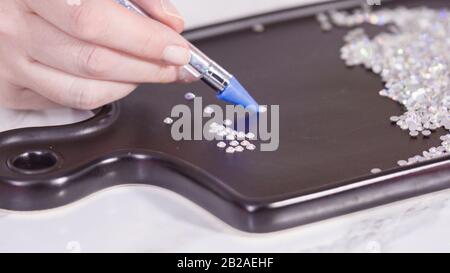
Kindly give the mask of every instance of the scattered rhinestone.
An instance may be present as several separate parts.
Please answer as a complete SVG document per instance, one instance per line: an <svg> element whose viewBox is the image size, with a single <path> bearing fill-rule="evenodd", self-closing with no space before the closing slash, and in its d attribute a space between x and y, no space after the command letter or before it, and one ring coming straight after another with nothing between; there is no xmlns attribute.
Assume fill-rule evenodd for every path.
<svg viewBox="0 0 450 273"><path fill-rule="evenodd" d="M257 24L253 25L252 29L254 32L261 33L265 31L265 26L262 24Z"/></svg>
<svg viewBox="0 0 450 273"><path fill-rule="evenodd" d="M371 168L371 173L374 174L380 173L382 170L378 168L373 168L372 170Z"/></svg>
<svg viewBox="0 0 450 273"><path fill-rule="evenodd" d="M168 125L172 124L174 122L172 118L168 117L166 118L165 118L163 122Z"/></svg>
<svg viewBox="0 0 450 273"><path fill-rule="evenodd" d="M226 147L227 145L225 142L221 141L217 143L217 147L221 148L222 149Z"/></svg>
<svg viewBox="0 0 450 273"><path fill-rule="evenodd" d="M255 134L251 132L246 133L238 131L226 126L233 124L225 119L222 125L216 122L212 122L209 126L209 132L213 134L222 139L222 140L217 143L217 147L221 149L225 149L226 153L244 152L246 150L252 151L256 149L256 146L250 142L253 139L255 139Z"/></svg>
<svg viewBox="0 0 450 273"><path fill-rule="evenodd" d="M231 126L232 125L232 121L230 119L226 119L225 121L224 119L224 125L227 126Z"/></svg>
<svg viewBox="0 0 450 273"><path fill-rule="evenodd" d="M227 147L226 149L226 153L230 153L231 154L235 152L235 148L233 147Z"/></svg>
<svg viewBox="0 0 450 273"><path fill-rule="evenodd" d="M197 97L196 96L194 93L190 92L189 92L185 94L184 97L186 100L193 100Z"/></svg>
<svg viewBox="0 0 450 273"><path fill-rule="evenodd" d="M250 132L246 134L246 136L247 138L252 140L256 138L254 137L256 137L254 133Z"/></svg>
<svg viewBox="0 0 450 273"><path fill-rule="evenodd" d="M226 153L244 152L246 150L255 150L256 146L249 141L256 139L256 135L251 132L246 133L241 131L237 131L230 127L233 123L231 119L226 119L220 124L217 122L210 122L208 132L214 136L215 136L217 141L216 146L220 149L224 149ZM194 93L189 92L184 95L185 100L192 100L196 97ZM210 114L214 113L214 108L208 106L204 108L203 113ZM174 120L168 117L163 120L164 123L169 125L173 124Z"/></svg>
<svg viewBox="0 0 450 273"><path fill-rule="evenodd" d="M247 150L251 150L252 151L256 149L256 146L254 144L250 144L246 146L246 147Z"/></svg>
<svg viewBox="0 0 450 273"><path fill-rule="evenodd" d="M328 15L325 13L321 13L317 14L316 18L319 23L322 30L324 31L328 31L332 30L333 26L330 21Z"/></svg>
<svg viewBox="0 0 450 273"><path fill-rule="evenodd" d="M236 136L235 135L231 133L231 134L226 135L226 139L229 140L235 140L236 138Z"/></svg>
<svg viewBox="0 0 450 273"><path fill-rule="evenodd" d="M250 141L244 140L240 142L240 145L245 147L246 146L250 145L252 143L248 142Z"/></svg>
<svg viewBox="0 0 450 273"><path fill-rule="evenodd" d="M205 106L204 113L206 114L210 114L214 113L214 109L212 107L208 106L206 108Z"/></svg>
<svg viewBox="0 0 450 273"><path fill-rule="evenodd" d="M348 66L362 66L381 76L385 86L384 90L379 91L379 95L392 99L404 106L405 111L402 115L390 117L390 121L409 133L411 137L416 138L420 135L427 137L435 130L442 128L450 132L450 53L450 11L445 9L435 10L423 7L419 8L409 9L402 7L394 9L381 9L374 11L366 7L352 11L332 11L327 14L318 14L317 19L323 28L327 21L338 27L357 27L349 32L344 38L345 44L341 49L341 57ZM442 142L439 147L433 147L419 155L414 156L406 160L399 160L397 165L404 166L449 155L450 151L450 133L441 137ZM365 23L380 26L386 26L389 31L381 33L372 38L367 35L364 29L358 27Z"/></svg>
<svg viewBox="0 0 450 273"><path fill-rule="evenodd" d="M239 145L239 142L235 140L234 140L229 143L230 145L235 147Z"/></svg>

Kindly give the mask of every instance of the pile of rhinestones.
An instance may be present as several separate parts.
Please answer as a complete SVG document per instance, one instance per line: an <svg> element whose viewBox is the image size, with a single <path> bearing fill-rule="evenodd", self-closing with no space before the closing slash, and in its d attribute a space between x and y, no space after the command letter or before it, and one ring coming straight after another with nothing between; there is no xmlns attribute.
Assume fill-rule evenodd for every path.
<svg viewBox="0 0 450 273"><path fill-rule="evenodd" d="M226 153L230 154L242 152L246 150L250 151L254 151L257 146L250 141L256 139L256 135L251 132L246 133L242 131L235 130L231 127L233 123L230 119L226 119L220 124L216 122L210 123L208 132L214 135L216 139L221 139L216 145L219 149L224 149ZM194 100L196 97L195 93L189 92L183 97L187 100ZM211 115L214 111L213 107L206 106L203 111L207 114ZM164 124L170 125L174 122L172 118L168 117L163 120ZM260 106L260 111L262 112L266 111L264 107Z"/></svg>
<svg viewBox="0 0 450 273"><path fill-rule="evenodd" d="M373 12L367 6L351 12L343 11L335 11L319 14L317 18L324 31L330 31L330 25L341 27L358 27L349 32L344 39L346 44L341 48L341 57L348 66L357 66L361 65L381 76L386 87L378 93L397 102L404 106L405 112L399 116L391 116L390 121L398 125L401 129L409 132L411 138L428 137L435 131L441 127L450 132L450 10L435 10L423 7L411 9L401 7L393 9L381 9ZM442 142L440 146L431 148L420 155L414 156L406 160L399 160L398 165L403 166L441 157L450 154L450 133L440 137ZM360 26L365 23L387 27L388 31L382 32L371 39Z"/></svg>
<svg viewBox="0 0 450 273"><path fill-rule="evenodd" d="M225 120L222 125L215 122L211 122L209 132L220 138L223 138L224 140L217 143L217 148L225 149L226 153L244 152L242 151L247 150L253 151L257 147L249 141L255 139L255 134L250 132L248 133L237 131L231 128L232 122L231 120Z"/></svg>

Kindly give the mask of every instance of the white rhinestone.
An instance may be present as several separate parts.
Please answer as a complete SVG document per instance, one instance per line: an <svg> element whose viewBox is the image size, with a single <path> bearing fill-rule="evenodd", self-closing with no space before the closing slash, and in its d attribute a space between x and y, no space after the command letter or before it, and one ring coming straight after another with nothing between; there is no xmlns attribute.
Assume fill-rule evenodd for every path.
<svg viewBox="0 0 450 273"><path fill-rule="evenodd" d="M404 160L399 160L398 163L398 165L403 166L409 165L408 164L408 162Z"/></svg>
<svg viewBox="0 0 450 273"><path fill-rule="evenodd" d="M237 134L237 138L240 139L245 139L246 135L244 132L238 132Z"/></svg>
<svg viewBox="0 0 450 273"><path fill-rule="evenodd" d="M253 139L255 138L255 134L251 132L247 133L246 136L247 138L252 140Z"/></svg>
<svg viewBox="0 0 450 273"><path fill-rule="evenodd" d="M227 147L226 149L226 153L230 153L230 154L235 152L235 148L231 147Z"/></svg>
<svg viewBox="0 0 450 273"><path fill-rule="evenodd" d="M196 96L194 93L190 92L189 92L185 94L184 97L186 100L193 100Z"/></svg>
<svg viewBox="0 0 450 273"><path fill-rule="evenodd" d="M236 152L243 152L244 150L245 149L241 146L236 146L235 149Z"/></svg>
<svg viewBox="0 0 450 273"><path fill-rule="evenodd" d="M380 173L382 170L378 168L373 168L372 170L371 168L371 173L376 174L376 173Z"/></svg>
<svg viewBox="0 0 450 273"><path fill-rule="evenodd" d="M246 146L246 149L249 150L255 150L256 148L257 147L253 144L250 144Z"/></svg>
<svg viewBox="0 0 450 273"><path fill-rule="evenodd" d="M226 119L225 121L224 119L224 125L228 126L232 125L232 121L230 119Z"/></svg>
<svg viewBox="0 0 450 273"><path fill-rule="evenodd" d="M250 142L246 140L242 140L244 141L241 141L240 145L245 147L246 146L250 144Z"/></svg>
<svg viewBox="0 0 450 273"><path fill-rule="evenodd" d="M231 146L238 146L239 144L239 142L234 140L229 143Z"/></svg>
<svg viewBox="0 0 450 273"><path fill-rule="evenodd" d="M420 133L426 137L430 136L433 130L444 129L450 131L450 95L448 87L450 83L450 56L449 52L450 48L450 15L448 10L438 10L426 8L400 8L388 9L344 11L332 11L328 13L331 24L343 27L349 27L353 29L344 38L345 43L340 52L341 57L347 65L364 67L379 75L385 84L384 90L379 91L379 95L384 96L400 103L406 109L402 115L390 117L390 121L395 123L403 130L407 130L412 137L417 137ZM437 158L447 154L450 148L450 140L441 138L441 145L427 151L423 151L421 155L412 156L407 160L401 160L397 163L402 166L413 164L429 159ZM388 27L389 31L371 37L361 28L353 28L365 23ZM316 16L322 26L327 20L326 14ZM420 23L412 24L418 17Z"/></svg>
<svg viewBox="0 0 450 273"><path fill-rule="evenodd" d="M256 24L255 26L254 24L252 28L254 32L261 33L265 31L265 29L264 25L260 24Z"/></svg>
<svg viewBox="0 0 450 273"><path fill-rule="evenodd" d="M387 96L388 95L385 89L384 89L380 91L379 90L379 95L382 96Z"/></svg>
<svg viewBox="0 0 450 273"><path fill-rule="evenodd" d="M227 135L228 134L224 131L218 131L217 134L218 136L223 137Z"/></svg>
<svg viewBox="0 0 450 273"><path fill-rule="evenodd" d="M226 134L226 139L229 140L235 140L235 136L232 134L228 134L227 136Z"/></svg>
<svg viewBox="0 0 450 273"><path fill-rule="evenodd" d="M165 118L163 122L164 122L164 123L169 125L173 123L173 119L169 117L168 117L166 118Z"/></svg>
<svg viewBox="0 0 450 273"><path fill-rule="evenodd" d="M221 148L225 148L226 147L226 143L222 141L217 143L217 147Z"/></svg>
<svg viewBox="0 0 450 273"><path fill-rule="evenodd" d="M392 122L396 122L399 121L399 117L397 116L391 116L390 119Z"/></svg>
<svg viewBox="0 0 450 273"><path fill-rule="evenodd" d="M212 107L209 106L205 107L204 112L204 113L209 114L210 114L214 113L214 109Z"/></svg>

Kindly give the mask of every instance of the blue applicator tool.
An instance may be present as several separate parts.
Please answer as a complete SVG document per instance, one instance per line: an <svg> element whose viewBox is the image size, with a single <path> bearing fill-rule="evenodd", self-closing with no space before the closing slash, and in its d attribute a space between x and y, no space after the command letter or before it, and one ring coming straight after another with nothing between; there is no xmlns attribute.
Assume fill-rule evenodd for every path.
<svg viewBox="0 0 450 273"><path fill-rule="evenodd" d="M199 78L213 88L217 93L217 98L224 101L251 109L256 112L258 112L259 107L257 103L243 86L239 83L237 79L191 44L188 45L190 46L191 58L189 64L184 68L195 77ZM114 0L118 3L130 10L145 16L150 17L146 12L130 0Z"/></svg>
<svg viewBox="0 0 450 273"><path fill-rule="evenodd" d="M191 59L189 65L185 68L193 75L200 78L217 92L217 98L230 103L248 108L256 112L258 111L258 104L236 78L216 63L210 59L193 45L191 45Z"/></svg>
<svg viewBox="0 0 450 273"><path fill-rule="evenodd" d="M224 91L221 92L216 96L220 99L224 101L229 102L236 105L241 105L245 107L249 108L258 113L258 108L259 108L258 104L252 97L248 92L239 82L236 78L232 77L229 84Z"/></svg>

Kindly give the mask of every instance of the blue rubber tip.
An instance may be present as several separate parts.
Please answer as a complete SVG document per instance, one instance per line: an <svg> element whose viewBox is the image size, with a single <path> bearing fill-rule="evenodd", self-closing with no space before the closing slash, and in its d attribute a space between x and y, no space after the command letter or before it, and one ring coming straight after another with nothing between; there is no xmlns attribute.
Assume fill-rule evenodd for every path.
<svg viewBox="0 0 450 273"><path fill-rule="evenodd" d="M236 105L240 105L244 107L252 110L258 113L259 105L252 97L248 92L239 82L235 77L232 77L229 85L224 91L220 93L217 97L222 100Z"/></svg>

